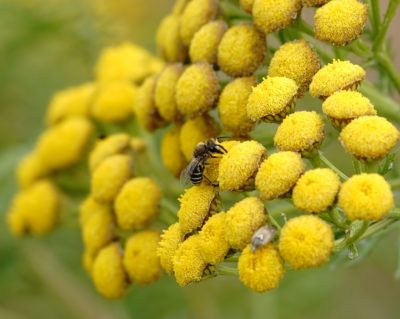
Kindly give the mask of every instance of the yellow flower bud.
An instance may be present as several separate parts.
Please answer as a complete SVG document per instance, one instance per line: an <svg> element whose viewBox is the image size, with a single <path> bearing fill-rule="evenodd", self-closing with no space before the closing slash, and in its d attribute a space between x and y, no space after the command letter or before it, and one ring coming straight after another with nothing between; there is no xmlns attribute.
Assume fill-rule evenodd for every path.
<svg viewBox="0 0 400 319"><path fill-rule="evenodd" d="M36 151L34 151L24 156L18 164L16 171L17 178L19 186L23 189L28 187L41 178L44 177L48 174L47 168L41 163Z"/></svg>
<svg viewBox="0 0 400 319"><path fill-rule="evenodd" d="M158 257L159 255L161 265L164 270L171 275L173 274L173 258L177 249L182 241L183 241L184 237L180 229L179 223L176 223L169 226L167 230L164 230L158 245L157 252Z"/></svg>
<svg viewBox="0 0 400 319"><path fill-rule="evenodd" d="M179 16L175 15L167 15L161 22L158 28L156 36L156 40L159 51L166 61L171 62L184 62L186 59L188 54L187 49L184 45L180 37L179 30L180 23Z"/></svg>
<svg viewBox="0 0 400 319"><path fill-rule="evenodd" d="M79 222L81 227L83 227L87 221L91 218L91 216L99 212L102 215L112 214L111 208L109 205L96 201L93 197L89 196L81 203L81 204L79 208Z"/></svg>
<svg viewBox="0 0 400 319"><path fill-rule="evenodd" d="M335 172L328 168L324 168L320 169L316 169L308 171L303 175L300 178L293 189L292 197L295 205L298 209L313 213L318 213L328 209L329 207L333 205L340 187L340 181Z"/></svg>
<svg viewBox="0 0 400 319"><path fill-rule="evenodd" d="M284 260L288 262L294 269L300 269L317 267L324 263L329 259L334 243L333 231L329 225L321 219L312 215L305 215L290 219L283 227L281 231L279 243L279 251Z"/></svg>
<svg viewBox="0 0 400 319"><path fill-rule="evenodd" d="M289 151L300 152L304 155L311 153L320 145L324 137L324 124L320 115L313 111L302 111L300 112L296 112L286 117L278 128L274 138L274 142L277 148L281 151Z"/></svg>
<svg viewBox="0 0 400 319"><path fill-rule="evenodd" d="M298 95L302 95L305 91L307 91L313 77L320 67L318 56L311 47L305 40L297 40L288 42L283 45L276 51L271 60L268 70L268 75L272 77L285 77L295 81L299 88Z"/></svg>
<svg viewBox="0 0 400 319"><path fill-rule="evenodd" d="M187 4L190 0L176 0L172 10L172 13L175 15L180 15L183 11L185 8Z"/></svg>
<svg viewBox="0 0 400 319"><path fill-rule="evenodd" d="M118 243L112 243L101 250L95 259L92 268L92 277L97 291L106 298L113 299L121 298L125 294L127 287L127 276L123 264L122 250Z"/></svg>
<svg viewBox="0 0 400 319"><path fill-rule="evenodd" d="M399 136L399 132L396 127L384 118L376 116L362 116L349 123L342 131L340 135L340 140L345 150L357 158L367 160L373 160L385 157L397 143Z"/></svg>
<svg viewBox="0 0 400 319"><path fill-rule="evenodd" d="M218 48L218 64L222 71L234 77L247 76L253 74L261 64L263 62L266 48L266 40L264 34L257 30L253 24L241 24L230 27L223 36Z"/></svg>
<svg viewBox="0 0 400 319"><path fill-rule="evenodd" d="M12 200L11 206L8 211L6 215L6 222L8 226L10 232L16 237L20 237L24 235L29 229L29 222L26 217L26 197L24 192L18 192Z"/></svg>
<svg viewBox="0 0 400 319"><path fill-rule="evenodd" d="M296 18L302 6L301 0L284 0L280 1L272 0L254 0L253 8L252 9L252 13L255 25L266 34L280 30L286 27L292 23Z"/></svg>
<svg viewBox="0 0 400 319"><path fill-rule="evenodd" d="M173 126L170 130L165 133L161 141L161 158L165 166L173 175L178 176L187 164L187 162L181 150L181 145L179 135L180 137L180 130L181 130L180 126Z"/></svg>
<svg viewBox="0 0 400 319"><path fill-rule="evenodd" d="M123 229L129 230L146 226L155 218L158 213L161 196L161 191L157 184L152 179L145 177L139 177L131 180L125 184L116 198L114 207L118 225Z"/></svg>
<svg viewBox="0 0 400 319"><path fill-rule="evenodd" d="M254 121L262 120L272 122L280 122L290 113L294 112L295 102L295 98L298 92L298 87L295 81L291 79L283 77L268 77L254 88L248 99L247 106L247 114L250 119Z"/></svg>
<svg viewBox="0 0 400 319"><path fill-rule="evenodd" d="M333 0L328 3L317 10L314 17L315 37L320 40L336 45L345 45L357 38L361 33L368 19L368 9L366 4L361 3L357 0Z"/></svg>
<svg viewBox="0 0 400 319"><path fill-rule="evenodd" d="M246 246L241 255L238 262L239 278L242 283L249 288L259 293L271 290L277 287L283 277L285 271L283 262L278 251L273 244L269 244L259 248L253 253L251 249L251 245Z"/></svg>
<svg viewBox="0 0 400 319"><path fill-rule="evenodd" d="M227 211L225 219L225 238L231 247L237 249L244 249L250 242L253 235L256 230L266 223L265 208L261 200L255 197L248 197L237 203Z"/></svg>
<svg viewBox="0 0 400 319"><path fill-rule="evenodd" d="M232 147L222 158L219 165L219 173L218 178L220 190L230 190L232 191L244 189L250 189L254 188L254 179L260 165L267 153L265 147L256 141L245 141Z"/></svg>
<svg viewBox="0 0 400 319"><path fill-rule="evenodd" d="M365 72L363 68L348 61L333 60L333 62L323 67L315 74L309 87L311 95L318 98L325 99L337 91L342 90L356 90L360 83L365 77Z"/></svg>
<svg viewBox="0 0 400 319"><path fill-rule="evenodd" d="M144 285L150 284L160 278L162 269L160 263L159 257L157 255L157 247L160 239L160 235L157 231L145 230L134 234L130 237L128 239L125 246L125 252L123 262L126 270L132 282Z"/></svg>
<svg viewBox="0 0 400 319"><path fill-rule="evenodd" d="M361 174L352 176L350 179L343 183L342 187L339 193L338 204L344 211L347 217L351 220L361 219L362 220L373 221L382 219L394 205L394 200L390 185L388 183L381 175L375 174Z"/></svg>
<svg viewBox="0 0 400 319"><path fill-rule="evenodd" d="M263 200L270 200L287 194L293 187L305 169L305 165L301 158L300 154L293 152L280 152L273 154L262 163L256 176L255 183L257 190L258 189Z"/></svg>
<svg viewBox="0 0 400 319"><path fill-rule="evenodd" d="M95 257L95 256L92 252L85 249L83 253L81 258L82 264L85 270L88 274L91 274Z"/></svg>
<svg viewBox="0 0 400 319"><path fill-rule="evenodd" d="M304 6L313 7L317 7L323 5L331 0L302 0L303 7Z"/></svg>
<svg viewBox="0 0 400 319"><path fill-rule="evenodd" d="M240 4L242 9L247 12L250 13L252 12L253 4L254 4L254 0L240 0Z"/></svg>

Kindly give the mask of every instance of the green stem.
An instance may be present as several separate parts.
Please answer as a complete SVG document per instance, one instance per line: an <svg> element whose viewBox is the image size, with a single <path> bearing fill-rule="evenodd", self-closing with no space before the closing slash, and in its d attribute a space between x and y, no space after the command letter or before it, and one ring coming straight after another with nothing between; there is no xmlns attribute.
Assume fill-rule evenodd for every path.
<svg viewBox="0 0 400 319"><path fill-rule="evenodd" d="M353 167L356 173L357 174L361 174L363 170L362 165L360 161L354 157L352 159L353 163Z"/></svg>
<svg viewBox="0 0 400 319"><path fill-rule="evenodd" d="M318 151L318 155L320 159L323 163L334 171L335 171L338 176L344 180L348 180L350 178L346 175L332 163L325 157L321 151Z"/></svg>
<svg viewBox="0 0 400 319"><path fill-rule="evenodd" d="M380 27L377 35L374 42L373 49L374 52L377 53L381 50L382 45L383 45L386 34L389 27L393 18L394 18L397 8L400 4L400 0L390 0L383 22Z"/></svg>
<svg viewBox="0 0 400 319"><path fill-rule="evenodd" d="M381 221L371 225L360 238L360 240L371 236L383 230L392 224L398 221L398 219L385 219Z"/></svg>
<svg viewBox="0 0 400 319"><path fill-rule="evenodd" d="M217 274L224 275L229 275L238 276L238 272L237 268L233 268L229 266L221 265L223 264L219 264L215 266L217 267L216 268Z"/></svg>
<svg viewBox="0 0 400 319"><path fill-rule="evenodd" d="M347 247L348 247L356 243L356 241L362 238L363 234L367 231L369 223L367 221L363 221L361 222L357 221L352 223L350 229L350 233L348 237L335 241L335 245L334 250L336 251L340 251Z"/></svg>
<svg viewBox="0 0 400 319"><path fill-rule="evenodd" d="M235 254L225 259L224 262L238 262L240 255L241 254Z"/></svg>
<svg viewBox="0 0 400 319"><path fill-rule="evenodd" d="M400 93L400 76L397 72L392 62L387 53L381 52L375 55L376 59L379 63L385 70L393 82L394 86L395 86L397 91Z"/></svg>
<svg viewBox="0 0 400 319"><path fill-rule="evenodd" d="M380 21L380 9L379 0L370 0L370 6L369 6L371 14L372 14L372 22L373 30L375 35L378 33L381 22Z"/></svg>
<svg viewBox="0 0 400 319"><path fill-rule="evenodd" d="M278 230L279 231L280 231L282 227L281 226L274 217L270 214L267 215L269 220Z"/></svg>
<svg viewBox="0 0 400 319"><path fill-rule="evenodd" d="M348 227L347 223L346 225L346 220L336 207L334 208L328 212L329 215L332 222L338 227L342 229L347 229Z"/></svg>

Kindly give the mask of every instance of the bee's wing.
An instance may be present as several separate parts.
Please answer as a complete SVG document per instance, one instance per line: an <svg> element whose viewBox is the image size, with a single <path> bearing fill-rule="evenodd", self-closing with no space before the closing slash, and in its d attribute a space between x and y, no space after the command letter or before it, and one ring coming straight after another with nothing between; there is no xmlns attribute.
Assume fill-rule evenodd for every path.
<svg viewBox="0 0 400 319"><path fill-rule="evenodd" d="M183 169L180 175L180 184L183 186L187 186L191 184L190 182L190 178L194 170L200 162L200 160L196 158L193 158L189 164Z"/></svg>

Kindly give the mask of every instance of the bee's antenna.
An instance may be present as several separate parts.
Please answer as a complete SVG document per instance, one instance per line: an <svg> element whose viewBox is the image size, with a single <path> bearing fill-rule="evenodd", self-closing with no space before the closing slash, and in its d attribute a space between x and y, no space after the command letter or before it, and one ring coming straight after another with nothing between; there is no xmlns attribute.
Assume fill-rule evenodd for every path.
<svg viewBox="0 0 400 319"><path fill-rule="evenodd" d="M219 136L215 138L218 140L216 141L222 140L226 140L232 138L229 136Z"/></svg>

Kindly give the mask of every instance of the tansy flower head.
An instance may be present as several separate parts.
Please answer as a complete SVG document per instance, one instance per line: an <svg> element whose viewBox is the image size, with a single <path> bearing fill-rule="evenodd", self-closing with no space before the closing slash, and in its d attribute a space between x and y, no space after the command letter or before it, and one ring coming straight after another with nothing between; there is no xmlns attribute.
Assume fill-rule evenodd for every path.
<svg viewBox="0 0 400 319"><path fill-rule="evenodd" d="M365 72L363 68L348 61L333 60L333 62L325 66L315 74L310 85L310 93L312 96L324 99L328 97L337 91L342 90L355 90L365 77Z"/></svg>
<svg viewBox="0 0 400 319"><path fill-rule="evenodd" d="M285 272L283 261L279 254L279 252L273 244L269 244L259 248L253 253L251 249L251 245L247 245L239 258L238 264L239 278L242 283L249 288L257 292L264 292L276 288L279 284Z"/></svg>
<svg viewBox="0 0 400 319"><path fill-rule="evenodd" d="M294 112L294 101L298 91L298 87L295 81L291 79L283 77L268 77L254 88L248 99L247 106L247 114L250 119L254 121L263 120L273 122L280 122L290 113Z"/></svg>
<svg viewBox="0 0 400 319"><path fill-rule="evenodd" d="M286 27L292 23L295 19L302 6L301 0L284 0L280 1L272 0L255 0L253 5L252 12L253 17L255 25L266 34L277 31Z"/></svg>
<svg viewBox="0 0 400 319"><path fill-rule="evenodd" d="M294 204L298 209L313 213L321 212L329 208L334 202L340 186L340 182L338 177L335 172L327 168L321 168L308 171L303 175L300 178L293 189L292 196Z"/></svg>
<svg viewBox="0 0 400 319"><path fill-rule="evenodd" d="M33 151L22 158L17 167L16 172L18 183L21 188L27 188L39 179L47 175L48 171L46 167L42 164L36 152Z"/></svg>
<svg viewBox="0 0 400 319"><path fill-rule="evenodd" d="M232 147L222 158L219 165L219 173L218 177L219 185L222 190L229 190L233 191L243 189L249 189L254 188L254 178L258 170L259 166L265 157L267 152L264 146L255 141L245 141Z"/></svg>
<svg viewBox="0 0 400 319"><path fill-rule="evenodd" d="M234 77L244 76L248 76L254 73L263 61L266 47L266 40L264 34L259 31L251 24L242 24L233 26L227 30L223 36L218 48L218 64L222 71Z"/></svg>
<svg viewBox="0 0 400 319"><path fill-rule="evenodd" d="M127 288L127 276L123 264L122 248L116 243L111 243L100 251L94 261L92 268L92 277L97 291L106 298L113 299L121 298L124 294Z"/></svg>
<svg viewBox="0 0 400 319"><path fill-rule="evenodd" d="M199 62L188 67L183 73L179 79L176 86L176 100L178 109L182 114L192 118L197 116L210 110L215 106L220 90L219 80L215 72L210 64L202 62Z"/></svg>
<svg viewBox="0 0 400 319"><path fill-rule="evenodd" d="M198 62L206 62L212 64L217 64L217 53L219 44L224 34L228 27L226 23L222 20L218 20L216 21L212 21L203 26L200 30L196 32L190 44L189 54L190 58L193 63Z"/></svg>
<svg viewBox="0 0 400 319"><path fill-rule="evenodd" d="M331 0L302 0L303 7L304 6L313 7L317 7L323 5Z"/></svg>
<svg viewBox="0 0 400 319"><path fill-rule="evenodd" d="M333 94L324 101L322 105L323 111L329 118L333 126L339 129L341 129L354 119L364 115L377 115L374 107L369 100L360 93L356 91L338 91Z"/></svg>
<svg viewBox="0 0 400 319"><path fill-rule="evenodd" d="M278 149L282 151L289 151L300 152L304 155L311 153L320 145L324 137L324 124L320 115L313 111L302 111L300 112L296 112L286 117L278 128L274 138L274 142Z"/></svg>
<svg viewBox="0 0 400 319"><path fill-rule="evenodd" d="M6 215L6 222L8 226L9 230L12 234L12 235L16 237L20 237L24 235L28 230L29 224L28 226L28 221L25 215L25 210L23 197L23 193L19 193L14 196L12 201L11 206L9 210Z"/></svg>
<svg viewBox="0 0 400 319"><path fill-rule="evenodd" d="M92 269L95 257L95 255L90 251L85 249L82 254L81 259L82 264L85 270L88 274L90 274L92 273Z"/></svg>
<svg viewBox="0 0 400 319"><path fill-rule="evenodd" d="M155 89L155 104L157 109L159 113L165 120L170 122L179 120L181 116L178 111L176 101L176 85L183 71L183 65L179 63L175 63L167 66L161 73L158 77Z"/></svg>
<svg viewBox="0 0 400 319"><path fill-rule="evenodd" d="M178 247L183 240L184 236L181 231L179 223L175 223L168 227L168 229L164 230L161 236L158 246L157 251L157 255L159 256L161 265L165 271L171 275L173 274L173 258Z"/></svg>
<svg viewBox="0 0 400 319"><path fill-rule="evenodd" d="M256 176L255 183L257 190L259 190L262 199L267 200L273 199L284 195L291 190L305 169L305 166L299 153L291 152L279 152L271 155L262 163Z"/></svg>
<svg viewBox="0 0 400 319"><path fill-rule="evenodd" d="M205 219L216 211L218 201L216 189L213 186L203 185L195 186L185 190L184 194L179 199L181 205L178 214L180 227L182 234L188 234L199 228L203 225Z"/></svg>
<svg viewBox="0 0 400 319"><path fill-rule="evenodd" d="M160 239L160 235L157 231L147 230L133 234L127 241L125 245L125 250L123 262L126 270L132 282L144 285L147 285L159 279L161 274L161 267L159 258L157 255L157 247Z"/></svg>
<svg viewBox="0 0 400 319"><path fill-rule="evenodd" d="M351 220L361 219L362 220L372 221L382 219L394 205L394 200L390 185L388 183L381 175L375 174L361 174L353 176L343 184L339 194L338 204L344 211L347 217Z"/></svg>
<svg viewBox="0 0 400 319"><path fill-rule="evenodd" d="M367 21L368 15L368 9L366 4L361 3L357 0L333 0L316 10L315 17L314 16L315 24L315 37L320 40L328 42L337 45L345 45L352 41L360 35Z"/></svg>
<svg viewBox="0 0 400 319"><path fill-rule="evenodd" d="M165 166L173 175L178 176L187 164L187 162L181 150L181 145L179 135L180 137L180 130L181 130L180 126L174 126L165 133L161 141L161 158Z"/></svg>
<svg viewBox="0 0 400 319"><path fill-rule="evenodd" d="M399 133L396 127L384 118L376 116L363 116L354 120L343 129L340 135L340 141L347 152L360 159L369 160L379 159L387 155L396 144L399 138Z"/></svg>
<svg viewBox="0 0 400 319"><path fill-rule="evenodd" d="M111 214L112 213L111 208L108 204L101 203L95 200L92 196L88 196L81 204L79 208L79 222L81 227L83 227L87 221L91 218L92 215L99 212L103 215Z"/></svg>
<svg viewBox="0 0 400 319"><path fill-rule="evenodd" d="M225 238L232 248L243 249L249 244L253 235L256 230L266 223L266 218L264 206L260 199L253 197L247 197L234 205L234 206L230 208L226 214L225 221Z"/></svg>
<svg viewBox="0 0 400 319"><path fill-rule="evenodd" d="M252 12L253 4L254 4L254 0L240 0L240 4L242 9L247 12L250 13Z"/></svg>
<svg viewBox="0 0 400 319"><path fill-rule="evenodd" d="M328 260L334 245L334 237L331 227L321 219L312 215L305 215L290 219L283 227L281 231L279 243L279 251L284 260L288 262L294 269L299 269L310 268L319 266Z"/></svg>
<svg viewBox="0 0 400 319"><path fill-rule="evenodd" d="M131 180L124 185L117 197L115 201L115 212L118 224L120 228L128 230L143 227L149 224L157 215L161 197L161 191L159 187L152 179L145 177L139 177Z"/></svg>
<svg viewBox="0 0 400 319"><path fill-rule="evenodd" d="M237 136L241 136L245 135L252 130L254 126L254 122L248 118L246 106L249 96L252 91L252 87L255 86L256 82L254 77L245 77L243 78L237 78L225 86L219 98L218 106L219 116L224 127L224 129L232 133Z"/></svg>
<svg viewBox="0 0 400 319"><path fill-rule="evenodd" d="M40 161L47 170L58 170L67 168L79 162L83 158L90 139L93 128L89 120L81 117L71 117L50 128L41 135L36 146L37 154Z"/></svg>
<svg viewBox="0 0 400 319"><path fill-rule="evenodd" d="M276 51L271 60L268 70L268 75L272 77L285 77L294 80L299 88L298 94L301 95L306 91L307 91L313 77L320 67L318 56L311 47L305 40L297 40L288 42L283 45Z"/></svg>
<svg viewBox="0 0 400 319"><path fill-rule="evenodd" d="M94 171L91 181L91 194L93 198L100 202L108 203L113 201L124 184L133 175L132 161L131 157L127 155L121 155L113 155L108 157L101 162Z"/></svg>

